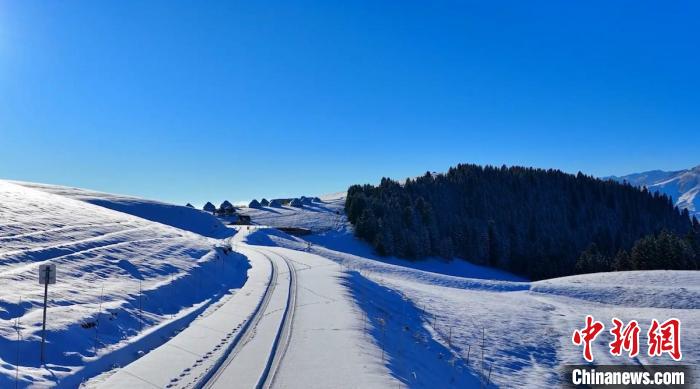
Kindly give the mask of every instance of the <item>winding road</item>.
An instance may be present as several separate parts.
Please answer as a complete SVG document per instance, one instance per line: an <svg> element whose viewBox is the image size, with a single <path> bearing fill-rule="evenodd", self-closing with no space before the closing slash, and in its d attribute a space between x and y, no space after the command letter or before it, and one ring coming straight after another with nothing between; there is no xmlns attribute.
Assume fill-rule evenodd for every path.
<svg viewBox="0 0 700 389"><path fill-rule="evenodd" d="M269 388L273 383L277 370L281 364L290 339L293 319L296 303L297 288L296 273L293 263L287 258L275 252L249 246L245 248L269 259L272 266L272 274L269 286L258 309L238 339L221 362L213 366L209 373L200 381L199 388L229 388L233 385L237 387L258 388Z"/></svg>

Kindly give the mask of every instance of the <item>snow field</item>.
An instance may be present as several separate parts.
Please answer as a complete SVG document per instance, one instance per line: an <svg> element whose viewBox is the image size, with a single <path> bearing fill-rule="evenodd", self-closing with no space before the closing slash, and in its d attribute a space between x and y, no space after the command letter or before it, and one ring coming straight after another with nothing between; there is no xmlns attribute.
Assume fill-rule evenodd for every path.
<svg viewBox="0 0 700 389"><path fill-rule="evenodd" d="M162 346L150 352L134 362L116 371L107 377L98 377L89 382L85 387L106 388L141 387L146 383L151 386L161 388L176 388L199 387L213 374L215 369L223 364L234 346L244 341L243 337L256 313L265 307L261 306L265 296L272 287L272 268L269 259L246 250L251 266L246 283L229 298L212 307L193 321L188 327L179 333Z"/></svg>
<svg viewBox="0 0 700 389"><path fill-rule="evenodd" d="M240 287L245 280L247 259L237 255L227 255L218 247L218 240L84 202L0 180L0 293L0 387L53 386L69 387L114 365L123 365L139 357L139 352L161 345L177 330L187 324L202 310L224 296L229 289ZM47 364L42 367L39 360L43 298L43 287L38 284L38 266L49 261L58 267L58 283L50 286L47 319Z"/></svg>

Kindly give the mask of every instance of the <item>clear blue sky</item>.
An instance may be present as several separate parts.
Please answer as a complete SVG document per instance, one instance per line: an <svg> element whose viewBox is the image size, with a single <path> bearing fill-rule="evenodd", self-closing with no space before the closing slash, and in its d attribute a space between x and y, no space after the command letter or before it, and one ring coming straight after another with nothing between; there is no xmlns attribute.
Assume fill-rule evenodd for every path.
<svg viewBox="0 0 700 389"><path fill-rule="evenodd" d="M700 12L698 2L618 1L451 1L186 2L174 1L0 1L0 177L85 187L182 203L326 193L345 189L351 183L377 182L382 176L401 178L432 170L441 171L459 162L538 166L599 175L620 174L653 169L680 169L700 164Z"/></svg>

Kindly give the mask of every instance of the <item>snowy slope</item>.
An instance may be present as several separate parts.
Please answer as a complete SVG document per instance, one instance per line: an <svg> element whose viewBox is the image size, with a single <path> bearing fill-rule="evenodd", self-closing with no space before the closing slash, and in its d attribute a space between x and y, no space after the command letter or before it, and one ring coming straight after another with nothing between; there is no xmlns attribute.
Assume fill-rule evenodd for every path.
<svg viewBox="0 0 700 389"><path fill-rule="evenodd" d="M633 185L641 187L647 187L650 191L663 193L670 196L678 207L682 209L688 209L691 215L695 215L700 217L700 165L693 168L679 171L670 172L666 172L658 170L641 173L632 174L619 177L613 176L608 178L621 182L626 181Z"/></svg>
<svg viewBox="0 0 700 389"><path fill-rule="evenodd" d="M438 260L411 262L398 259L377 257L368 246L350 236L351 226L341 223L337 227L299 238L290 236L271 229L261 229L247 239L252 244L282 247L299 252L298 258L311 253L337 263L346 269L342 277L366 318L367 334L386 354L382 361L402 384L409 387L477 387L481 380L497 387L548 387L561 385L560 369L562 365L584 363L580 348L570 343L573 330L581 327L587 313L606 324L606 332L597 339L594 349L595 363L643 363L676 364L669 356L652 359L643 354L634 359L611 357L607 350L612 317L638 321L645 332L652 319L665 320L674 316L683 322L682 345L685 364L699 364L700 359L700 271L653 271L606 273L575 276L529 283L507 273L459 262L446 263ZM308 225L304 211L290 210L283 215L283 224L289 226L296 219ZM323 217L328 219L325 225L333 226L337 217L333 211L315 214L314 225L324 225ZM646 345L643 331L641 346L644 351ZM337 198L334 203L339 207L343 198ZM440 381L447 376L450 382Z"/></svg>
<svg viewBox="0 0 700 389"><path fill-rule="evenodd" d="M124 364L136 358L139 351L146 351L161 344L178 329L185 325L232 288L238 288L244 283L248 261L240 255L226 255L217 247L220 241L72 198L0 180L0 317L0 387L14 387L17 376L20 387L31 385L73 387L84 378L92 376L115 364ZM39 360L43 289L37 282L37 267L49 260L58 267L58 283L50 286L47 332L47 365L41 368ZM200 220L183 215L179 221L187 225L199 225ZM76 193L70 189L54 188L56 193Z"/></svg>
<svg viewBox="0 0 700 389"><path fill-rule="evenodd" d="M314 202L310 204L304 204L302 208L297 208L289 206L271 207L251 208L243 207L238 212L244 215L250 216L253 224L264 226L276 227L297 227L309 229L316 232L341 229L345 224L346 220L344 213L345 192L321 196L322 203Z"/></svg>
<svg viewBox="0 0 700 389"><path fill-rule="evenodd" d="M83 201L149 220L175 227L213 238L222 238L231 235L231 230L226 228L217 218L206 212L185 206L175 205L152 200L148 200L129 196L112 194L77 188L45 184L13 181L17 184L74 199Z"/></svg>

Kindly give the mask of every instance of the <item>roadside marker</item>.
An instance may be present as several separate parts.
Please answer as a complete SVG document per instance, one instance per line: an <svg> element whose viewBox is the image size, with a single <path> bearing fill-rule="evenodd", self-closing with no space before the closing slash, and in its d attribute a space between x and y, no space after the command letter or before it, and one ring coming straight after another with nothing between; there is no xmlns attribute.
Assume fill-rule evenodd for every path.
<svg viewBox="0 0 700 389"><path fill-rule="evenodd" d="M45 339L46 327L47 307L48 285L56 283L56 265L51 263L40 265L39 270L39 283L45 285L44 294L43 319L42 330L41 350L41 354L40 359L42 364L45 363Z"/></svg>

